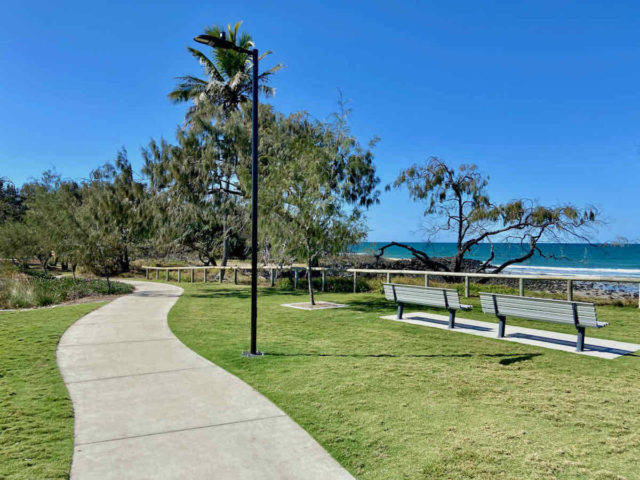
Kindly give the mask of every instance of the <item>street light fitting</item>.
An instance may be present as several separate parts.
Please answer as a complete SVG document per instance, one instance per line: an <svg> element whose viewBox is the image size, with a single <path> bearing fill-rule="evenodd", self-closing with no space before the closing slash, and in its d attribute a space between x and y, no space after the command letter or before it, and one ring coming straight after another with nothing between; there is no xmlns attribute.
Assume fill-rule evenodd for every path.
<svg viewBox="0 0 640 480"><path fill-rule="evenodd" d="M231 42L226 40L226 36L224 32L221 32L220 37L216 37L211 35L200 35L195 37L194 40L199 43L207 45L213 48L218 48L234 50L251 56L252 52L251 51L240 47Z"/></svg>

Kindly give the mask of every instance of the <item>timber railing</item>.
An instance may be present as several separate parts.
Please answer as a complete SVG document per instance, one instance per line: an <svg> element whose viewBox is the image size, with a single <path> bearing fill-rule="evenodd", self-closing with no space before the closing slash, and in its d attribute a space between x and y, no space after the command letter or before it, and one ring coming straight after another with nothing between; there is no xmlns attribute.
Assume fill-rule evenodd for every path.
<svg viewBox="0 0 640 480"><path fill-rule="evenodd" d="M628 277L582 276L535 275L529 274L498 274L412 270L359 269L353 268L342 270L333 268L315 267L311 270L321 272L322 278L322 292L326 289L327 270L352 273L353 277L353 292L356 294L358 275L385 275L387 284L391 282L391 276L423 276L425 286L429 286L430 280L436 277L455 277L462 278L464 282L464 297L470 297L470 279L485 279L518 280L519 290L519 295L524 297L526 281L566 281L567 300L573 300L574 282L611 283L628 283L638 285L638 305L640 309L640 278ZM194 282L195 271L203 271L202 280L207 281L207 272L212 270L216 271L229 270L233 272L233 283L238 284L238 270L250 271L251 266L234 265L232 266L186 266L164 267L142 266L146 273L146 279L150 278L150 272L155 271L155 279L159 279L160 272L165 272L165 280L169 280L170 271L177 272L178 282L182 281L182 272L188 272L190 281ZM268 271L270 286L275 286L276 273L284 271L294 271L294 288L298 286L300 271L306 271L308 267L266 265L257 267L262 271ZM223 275L218 275L218 279L221 283Z"/></svg>
<svg viewBox="0 0 640 480"><path fill-rule="evenodd" d="M160 272L164 272L165 281L168 281L170 277L170 272L177 272L177 278L178 282L182 282L182 272L187 272L191 283L195 282L195 271L202 271L202 281L207 283L208 277L208 272L212 270L217 274L219 283L222 283L223 279L222 271L231 271L233 275L233 283L238 285L238 271L252 270L250 265L233 265L231 266L182 266L164 267L142 266L141 268L145 270L145 277L149 279L152 271L155 271L155 278L157 281L160 277ZM258 266L258 270L269 272L269 281L272 288L275 284L276 276L278 272L287 271L294 271L294 288L298 287L300 271L306 271L308 267L287 266L267 265L265 266ZM320 267L313 267L312 270L321 272L322 282L321 290L325 292L326 286L326 281L328 268Z"/></svg>
<svg viewBox="0 0 640 480"><path fill-rule="evenodd" d="M354 294L356 290L358 273L365 274L386 275L386 282L390 283L391 275L424 276L425 286L429 286L430 279L434 277L456 277L463 278L464 282L464 297L470 297L470 279L475 278L499 279L503 280L508 279L518 280L519 288L519 295L524 297L525 285L525 281L566 281L567 289L567 300L573 300L573 288L574 282L611 283L626 283L637 284L639 293L638 306L640 309L640 278L626 277L584 276L578 276L568 275L564 276L550 275L514 274L491 274L481 273L451 272L408 270L388 270L366 269L356 269L353 268L345 270L353 274Z"/></svg>

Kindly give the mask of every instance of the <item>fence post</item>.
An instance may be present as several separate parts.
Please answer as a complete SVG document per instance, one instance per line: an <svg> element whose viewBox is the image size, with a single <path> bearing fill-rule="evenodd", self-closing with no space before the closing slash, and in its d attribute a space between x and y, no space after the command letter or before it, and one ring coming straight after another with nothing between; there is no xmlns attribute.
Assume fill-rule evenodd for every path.
<svg viewBox="0 0 640 480"><path fill-rule="evenodd" d="M274 270L272 267L270 270L270 287L274 287L275 283L275 277Z"/></svg>
<svg viewBox="0 0 640 480"><path fill-rule="evenodd" d="M326 270L323 270L322 273L322 292L325 292L326 288Z"/></svg>
<svg viewBox="0 0 640 480"><path fill-rule="evenodd" d="M190 282L193 283L194 283L194 268L191 268L190 273Z"/></svg>
<svg viewBox="0 0 640 480"><path fill-rule="evenodd" d="M145 270L145 278L148 279L149 279L149 270L147 267Z"/></svg>
<svg viewBox="0 0 640 480"><path fill-rule="evenodd" d="M353 273L353 293L356 293L357 291L357 273L355 270Z"/></svg>
<svg viewBox="0 0 640 480"><path fill-rule="evenodd" d="M156 280L160 279L159 278L159 270L157 269L155 270L156 274Z"/></svg>
<svg viewBox="0 0 640 480"><path fill-rule="evenodd" d="M525 282L524 278L519 278L519 296L524 296L525 292Z"/></svg>
<svg viewBox="0 0 640 480"><path fill-rule="evenodd" d="M465 276L464 281L464 288L465 298L469 298L470 296L470 291L469 276Z"/></svg>
<svg viewBox="0 0 640 480"><path fill-rule="evenodd" d="M387 272L386 275L386 283L391 283L391 276L390 272Z"/></svg>
<svg viewBox="0 0 640 480"><path fill-rule="evenodd" d="M427 274L425 274L425 287L429 287L430 281L429 275Z"/></svg>
<svg viewBox="0 0 640 480"><path fill-rule="evenodd" d="M203 282L206 283L207 281L207 268L205 268L207 267L203 268Z"/></svg>
<svg viewBox="0 0 640 480"><path fill-rule="evenodd" d="M297 268L294 268L294 289L297 289L298 287L299 276L299 272Z"/></svg>
<svg viewBox="0 0 640 480"><path fill-rule="evenodd" d="M181 270L182 269L178 268L178 283L182 282L181 281Z"/></svg>
<svg viewBox="0 0 640 480"><path fill-rule="evenodd" d="M234 285L237 285L238 281L238 267L235 267L234 270Z"/></svg>
<svg viewBox="0 0 640 480"><path fill-rule="evenodd" d="M573 299L573 280L567 280L567 299L570 301L574 300Z"/></svg>
<svg viewBox="0 0 640 480"><path fill-rule="evenodd" d="M223 270L224 272L223 268L220 268L219 273L219 283L222 284L223 280Z"/></svg>
<svg viewBox="0 0 640 480"><path fill-rule="evenodd" d="M170 276L168 267L166 270L166 281L169 281Z"/></svg>

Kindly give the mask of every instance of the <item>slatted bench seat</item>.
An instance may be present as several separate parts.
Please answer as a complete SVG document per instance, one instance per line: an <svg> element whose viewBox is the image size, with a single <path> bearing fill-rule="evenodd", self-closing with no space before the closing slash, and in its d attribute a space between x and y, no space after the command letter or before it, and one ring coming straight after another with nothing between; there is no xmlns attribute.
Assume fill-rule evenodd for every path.
<svg viewBox="0 0 640 480"><path fill-rule="evenodd" d="M584 351L585 327L598 328L606 327L608 323L597 321L595 307L593 303L580 302L496 294L480 292L480 296L483 313L496 315L499 319L498 338L505 337L506 316L513 316L527 319L574 325L578 331L576 351Z"/></svg>
<svg viewBox="0 0 640 480"><path fill-rule="evenodd" d="M427 287L400 284L384 283L383 285L386 299L398 303L398 319L402 319L404 304L412 304L444 308L449 311L449 328L453 329L455 326L455 315L457 310L470 310L472 306L461 304L458 292L454 289Z"/></svg>

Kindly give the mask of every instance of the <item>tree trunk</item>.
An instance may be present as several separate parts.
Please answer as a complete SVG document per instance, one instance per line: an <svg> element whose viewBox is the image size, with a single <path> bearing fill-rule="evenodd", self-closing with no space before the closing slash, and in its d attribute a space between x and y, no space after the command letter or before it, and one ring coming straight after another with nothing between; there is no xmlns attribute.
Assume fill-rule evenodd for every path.
<svg viewBox="0 0 640 480"><path fill-rule="evenodd" d="M39 257L40 262L44 272L46 275L48 272L48 267L50 256L50 255L45 256L43 255Z"/></svg>
<svg viewBox="0 0 640 480"><path fill-rule="evenodd" d="M121 260L120 265L120 271L123 272L129 272L130 270L130 262L128 254L128 249L125 245L124 250L124 254Z"/></svg>
<svg viewBox="0 0 640 480"><path fill-rule="evenodd" d="M76 270L77 266L74 262L74 264L72 264L72 273L74 281L76 280Z"/></svg>
<svg viewBox="0 0 640 480"><path fill-rule="evenodd" d="M108 291L107 293L109 294L111 293L111 289L110 278L109 273L107 269L106 268L104 272L106 280L107 281Z"/></svg>
<svg viewBox="0 0 640 480"><path fill-rule="evenodd" d="M309 258L307 263L308 267L307 275L308 283L308 287L311 305L315 305L315 301L314 294L312 279L312 260L313 259Z"/></svg>
<svg viewBox="0 0 640 480"><path fill-rule="evenodd" d="M411 253L414 258L420 261L424 264L427 269L438 271L450 271L447 266L435 261L429 257L426 253L418 250L408 245L393 241L381 247L380 246L378 253L373 255L378 259L384 255L384 251L388 248L393 246L397 246L403 248L407 250Z"/></svg>
<svg viewBox="0 0 640 480"><path fill-rule="evenodd" d="M225 267L227 265L229 254L229 244L228 233L226 227L226 221L223 227L223 249L222 253L221 266ZM224 276L225 270L221 268L220 273L220 281L224 280Z"/></svg>

